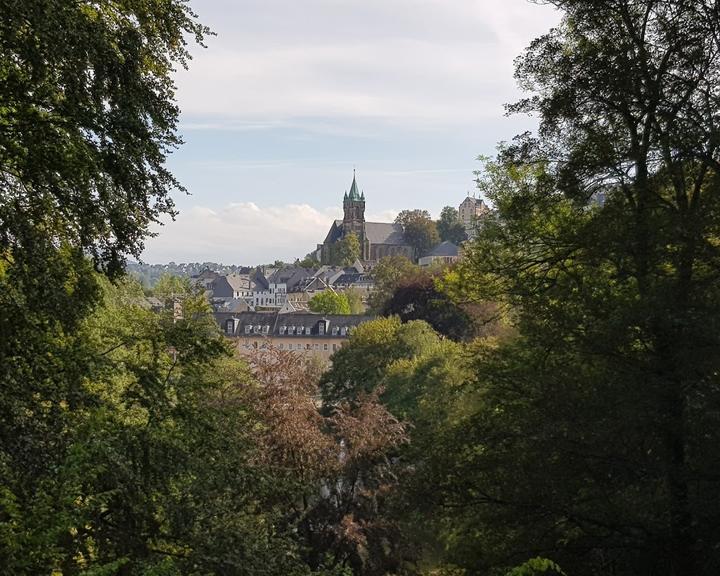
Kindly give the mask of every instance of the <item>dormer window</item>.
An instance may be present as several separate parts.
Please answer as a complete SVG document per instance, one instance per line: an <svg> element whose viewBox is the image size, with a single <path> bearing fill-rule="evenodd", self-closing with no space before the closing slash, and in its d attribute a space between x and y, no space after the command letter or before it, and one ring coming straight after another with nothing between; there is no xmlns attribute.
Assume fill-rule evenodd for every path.
<svg viewBox="0 0 720 576"><path fill-rule="evenodd" d="M325 333L325 324L324 322L320 322L318 326L318 331L319 335L324 335Z"/></svg>
<svg viewBox="0 0 720 576"><path fill-rule="evenodd" d="M332 329L332 335L336 336L337 334L338 336L339 328L340 327L335 326L333 326Z"/></svg>
<svg viewBox="0 0 720 576"><path fill-rule="evenodd" d="M225 327L226 334L230 334L229 335L233 334L234 330L234 320L230 319L229 318L226 322L226 329Z"/></svg>
<svg viewBox="0 0 720 576"><path fill-rule="evenodd" d="M245 334L250 334L252 327L251 325L246 325L245 328Z"/></svg>
<svg viewBox="0 0 720 576"><path fill-rule="evenodd" d="M286 333L287 329L287 327L285 326L280 326L279 328L279 332L282 336L283 335Z"/></svg>
<svg viewBox="0 0 720 576"><path fill-rule="evenodd" d="M340 330L340 335L342 336L346 336L347 334L347 328L345 327L341 327Z"/></svg>
<svg viewBox="0 0 720 576"><path fill-rule="evenodd" d="M270 326L268 325L264 325L262 330L263 332L263 334L268 334Z"/></svg>

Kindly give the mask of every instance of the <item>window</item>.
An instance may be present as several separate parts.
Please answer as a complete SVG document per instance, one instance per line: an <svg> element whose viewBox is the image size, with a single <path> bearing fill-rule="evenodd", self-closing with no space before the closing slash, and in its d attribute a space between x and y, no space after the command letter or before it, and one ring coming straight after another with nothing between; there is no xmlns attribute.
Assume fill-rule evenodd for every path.
<svg viewBox="0 0 720 576"><path fill-rule="evenodd" d="M226 334L230 335L233 334L234 328L234 322L231 318L226 321Z"/></svg>
<svg viewBox="0 0 720 576"><path fill-rule="evenodd" d="M311 345L309 344L310 343L306 344L306 350L310 350L311 349Z"/></svg>
<svg viewBox="0 0 720 576"><path fill-rule="evenodd" d="M332 335L338 335L339 329L337 326L333 326L332 331Z"/></svg>
<svg viewBox="0 0 720 576"><path fill-rule="evenodd" d="M340 335L342 336L346 336L347 334L347 328L345 327L341 327L340 331Z"/></svg>
<svg viewBox="0 0 720 576"><path fill-rule="evenodd" d="M314 344L314 348L315 350L319 350L319 344L315 343L317 344Z"/></svg>
<svg viewBox="0 0 720 576"><path fill-rule="evenodd" d="M319 333L320 335L324 335L325 333L325 326L324 322L320 322L318 326Z"/></svg>
<svg viewBox="0 0 720 576"><path fill-rule="evenodd" d="M285 326L280 326L279 328L279 332L282 336L283 335L286 333L287 329L287 327Z"/></svg>
<svg viewBox="0 0 720 576"><path fill-rule="evenodd" d="M283 350L284 346L283 342L282 344L281 342L278 346L279 349L282 350Z"/></svg>
<svg viewBox="0 0 720 576"><path fill-rule="evenodd" d="M264 334L269 334L269 330L270 326L268 325L264 325L262 330Z"/></svg>
<svg viewBox="0 0 720 576"><path fill-rule="evenodd" d="M246 325L245 328L245 334L250 334L252 326L250 325Z"/></svg>
<svg viewBox="0 0 720 576"><path fill-rule="evenodd" d="M336 351L337 349L337 344L333 344L333 351Z"/></svg>
<svg viewBox="0 0 720 576"><path fill-rule="evenodd" d="M325 348L323 348L326 352L328 349L328 344L324 344L323 347Z"/></svg>

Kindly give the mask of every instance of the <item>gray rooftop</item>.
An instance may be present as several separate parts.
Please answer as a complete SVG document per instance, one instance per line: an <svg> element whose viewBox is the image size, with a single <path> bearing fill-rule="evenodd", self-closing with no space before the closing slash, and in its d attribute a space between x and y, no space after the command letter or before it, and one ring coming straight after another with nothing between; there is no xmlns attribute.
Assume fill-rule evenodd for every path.
<svg viewBox="0 0 720 576"><path fill-rule="evenodd" d="M385 223L365 222L366 238L373 244L406 245L401 225L394 223Z"/></svg>
<svg viewBox="0 0 720 576"><path fill-rule="evenodd" d="M459 248L453 243L449 241L444 241L427 254L427 256L440 257L451 257L459 255Z"/></svg>

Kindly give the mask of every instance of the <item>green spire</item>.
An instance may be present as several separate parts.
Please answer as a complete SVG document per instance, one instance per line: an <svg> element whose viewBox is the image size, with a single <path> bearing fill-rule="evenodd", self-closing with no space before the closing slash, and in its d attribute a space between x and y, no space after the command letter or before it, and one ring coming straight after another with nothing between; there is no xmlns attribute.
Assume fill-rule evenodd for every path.
<svg viewBox="0 0 720 576"><path fill-rule="evenodd" d="M355 174L355 168L353 171L353 179L349 195L349 199L358 201L362 199L360 195L356 181Z"/></svg>

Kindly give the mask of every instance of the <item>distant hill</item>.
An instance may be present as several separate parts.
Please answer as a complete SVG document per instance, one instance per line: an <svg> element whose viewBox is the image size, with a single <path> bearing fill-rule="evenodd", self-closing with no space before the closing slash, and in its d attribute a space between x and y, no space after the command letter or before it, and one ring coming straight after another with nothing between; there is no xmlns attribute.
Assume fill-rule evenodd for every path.
<svg viewBox="0 0 720 576"><path fill-rule="evenodd" d="M157 282L162 275L166 274L183 277L189 277L198 274L207 268L222 274L228 274L237 272L245 267L237 265L228 265L211 262L205 262L179 263L171 262L167 264L147 264L128 261L126 268L128 273L139 280L145 288L152 288Z"/></svg>

